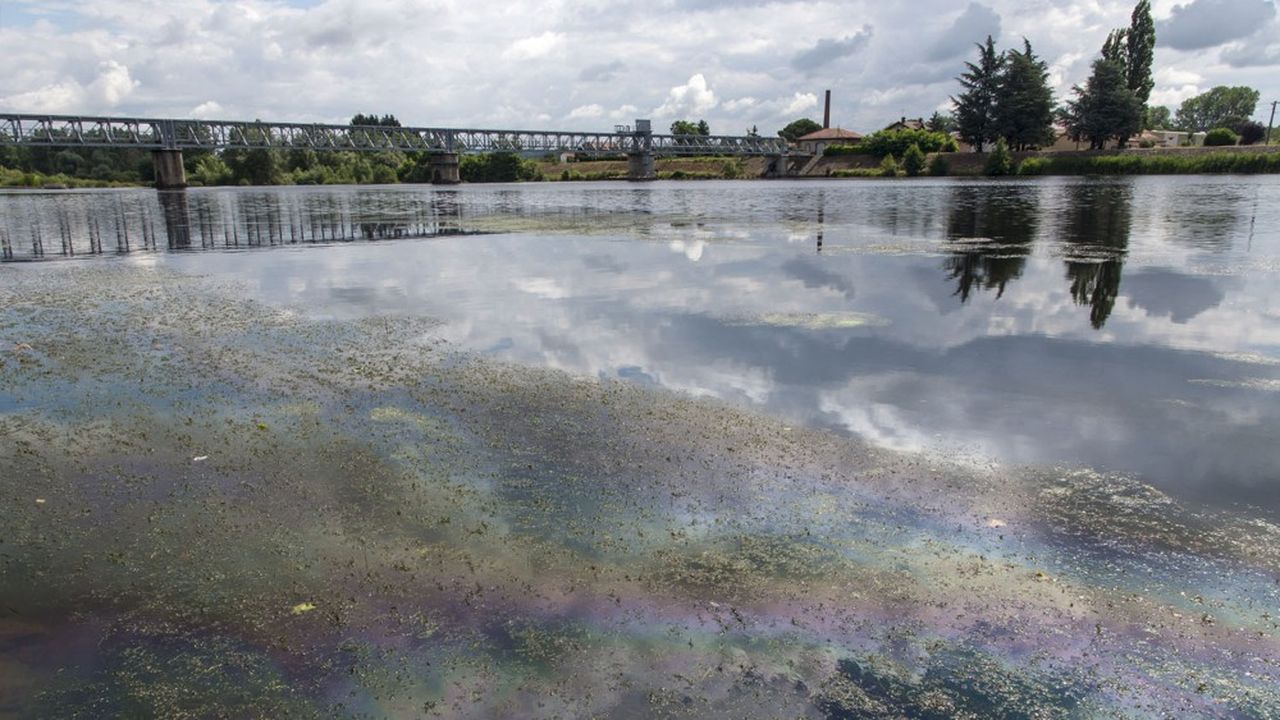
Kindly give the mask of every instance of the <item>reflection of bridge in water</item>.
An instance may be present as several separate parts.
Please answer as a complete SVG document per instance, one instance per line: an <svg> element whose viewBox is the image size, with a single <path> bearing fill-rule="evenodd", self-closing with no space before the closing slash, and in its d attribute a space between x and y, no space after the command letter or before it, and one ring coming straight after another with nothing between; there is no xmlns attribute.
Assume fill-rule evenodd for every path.
<svg viewBox="0 0 1280 720"><path fill-rule="evenodd" d="M203 192L165 191L148 195L133 193L110 194L38 193L15 195L5 201L15 221L0 227L0 258L7 261L131 252L135 250L238 248L378 240L467 234L454 191L437 191L427 195L409 194L389 200L380 195L376 204L363 204L359 194L343 196L315 193ZM25 235L15 235L15 228L26 228Z"/></svg>
<svg viewBox="0 0 1280 720"><path fill-rule="evenodd" d="M170 119L0 114L0 145L32 147L97 147L154 150L157 188L185 187L182 150L264 149L362 152L395 151L423 153L428 158L434 183L459 183L458 154L489 152L545 153L568 151L590 157L626 155L630 180L654 179L654 157L714 155L766 157L765 176L782 176L794 173L808 156L795 153L781 137L652 134L649 120L637 120L635 126L618 126L614 132L593 132L332 125L321 124Z"/></svg>

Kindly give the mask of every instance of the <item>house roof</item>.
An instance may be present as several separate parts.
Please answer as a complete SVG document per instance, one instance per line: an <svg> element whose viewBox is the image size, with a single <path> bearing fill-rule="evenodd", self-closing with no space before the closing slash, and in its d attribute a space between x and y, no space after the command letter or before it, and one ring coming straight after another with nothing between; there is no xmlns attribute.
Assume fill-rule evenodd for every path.
<svg viewBox="0 0 1280 720"><path fill-rule="evenodd" d="M823 140L846 139L853 140L858 139L862 139L863 135L854 131L847 130L838 128L824 128L805 135L797 139L797 142L802 141L814 141Z"/></svg>
<svg viewBox="0 0 1280 720"><path fill-rule="evenodd" d="M915 130L925 129L926 123L923 118L909 119L904 117L897 121L885 127L886 130L900 127Z"/></svg>

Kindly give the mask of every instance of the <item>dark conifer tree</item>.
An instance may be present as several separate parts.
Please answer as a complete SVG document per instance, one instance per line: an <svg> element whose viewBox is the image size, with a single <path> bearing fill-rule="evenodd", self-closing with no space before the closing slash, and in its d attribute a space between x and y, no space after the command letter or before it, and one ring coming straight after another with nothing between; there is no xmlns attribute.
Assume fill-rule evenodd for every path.
<svg viewBox="0 0 1280 720"><path fill-rule="evenodd" d="M974 146L980 153L984 146L999 136L995 120L995 103L1004 56L995 50L993 38L988 36L985 45L979 44L979 60L977 64L966 62L968 70L957 79L964 88L963 93L951 99L956 108L955 116L957 129L962 140Z"/></svg>

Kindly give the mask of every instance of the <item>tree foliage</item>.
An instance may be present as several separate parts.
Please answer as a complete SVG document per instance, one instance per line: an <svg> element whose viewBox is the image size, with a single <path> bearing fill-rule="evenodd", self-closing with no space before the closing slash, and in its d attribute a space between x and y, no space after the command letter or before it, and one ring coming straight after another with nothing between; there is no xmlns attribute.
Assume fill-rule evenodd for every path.
<svg viewBox="0 0 1280 720"><path fill-rule="evenodd" d="M677 120L672 123L670 127L671 134L678 135L710 136L710 129L708 123L704 120L700 120L696 123L684 120Z"/></svg>
<svg viewBox="0 0 1280 720"><path fill-rule="evenodd" d="M777 132L778 135L790 142L795 142L801 137L816 131L822 129L822 126L814 120L807 118L801 118L793 121Z"/></svg>
<svg viewBox="0 0 1280 720"><path fill-rule="evenodd" d="M401 127L401 124L394 115L387 114L380 117L375 114L356 114L351 120L349 124L353 126L371 126L394 127Z"/></svg>
<svg viewBox="0 0 1280 720"><path fill-rule="evenodd" d="M1022 150L1053 143L1052 125L1054 104L1052 91L1049 86L1047 64L1035 56L1029 41L1024 39L1023 51L1011 50L1006 53L998 79L994 107L994 121L996 132L1013 149Z"/></svg>
<svg viewBox="0 0 1280 720"><path fill-rule="evenodd" d="M902 157L902 165L903 169L908 176L913 177L920 175L925 169L926 160L925 155L921 150L918 145L912 144L907 148Z"/></svg>
<svg viewBox="0 0 1280 720"><path fill-rule="evenodd" d="M994 147L986 159L984 167L984 173L989 176L1001 176L1013 174L1013 159L1004 138L998 138Z"/></svg>
<svg viewBox="0 0 1280 720"><path fill-rule="evenodd" d="M1252 145L1261 141L1265 138L1266 132L1265 128L1261 123L1254 121L1248 121L1241 124L1233 129L1239 134L1239 144L1244 145Z"/></svg>
<svg viewBox="0 0 1280 720"><path fill-rule="evenodd" d="M1170 129L1173 125L1170 109L1165 106L1158 105L1156 106L1148 106L1145 111L1143 125L1144 129Z"/></svg>
<svg viewBox="0 0 1280 720"><path fill-rule="evenodd" d="M949 134L956 129L956 122L954 116L935 111L925 124L925 128L931 131Z"/></svg>
<svg viewBox="0 0 1280 720"><path fill-rule="evenodd" d="M961 138L981 153L984 146L998 136L995 118L995 104L1004 56L996 51L993 39L989 34L985 44L978 44L979 58L977 63L966 62L967 71L957 79L965 90L957 97L953 97L957 130Z"/></svg>
<svg viewBox="0 0 1280 720"><path fill-rule="evenodd" d="M1259 98L1259 91L1243 86L1217 86L1202 94L1183 101L1177 111L1176 122L1179 129L1191 132L1200 132L1219 127L1233 127L1248 121L1254 112Z"/></svg>
<svg viewBox="0 0 1280 720"><path fill-rule="evenodd" d="M882 130L865 137L857 147L857 152L878 156L892 155L896 157L903 157L910 146L915 146L923 153L952 152L958 150L955 140L945 133L904 128L893 130Z"/></svg>
<svg viewBox="0 0 1280 720"><path fill-rule="evenodd" d="M1093 63L1091 75L1084 88L1075 85L1076 98L1067 102L1066 120L1070 136L1077 141L1088 140L1092 149L1102 149L1110 139L1120 141L1139 132L1142 119L1142 106L1127 85L1125 67L1114 61L1100 58Z"/></svg>
<svg viewBox="0 0 1280 720"><path fill-rule="evenodd" d="M1140 109L1144 108L1154 85L1152 74L1152 65L1154 57L1155 31L1148 0L1140 0L1132 12L1130 27L1113 30L1108 36L1101 50L1102 59L1122 68L1123 84L1137 100ZM1123 146L1129 136L1143 127L1148 127L1145 116L1133 133L1116 135L1117 142Z"/></svg>
<svg viewBox="0 0 1280 720"><path fill-rule="evenodd" d="M1101 55L1103 59L1120 65L1126 68L1126 86L1127 84L1127 60L1126 37L1129 30L1121 28L1112 30L1108 35L1101 49Z"/></svg>
<svg viewBox="0 0 1280 720"><path fill-rule="evenodd" d="M1239 140L1239 136L1229 128L1219 127L1208 131L1204 140L1204 146L1231 146L1236 145Z"/></svg>
<svg viewBox="0 0 1280 720"><path fill-rule="evenodd" d="M522 159L514 153L500 152L476 155L465 155L460 159L459 172L461 179L466 182L478 183L491 182L514 182L524 180L542 180L540 171L534 162Z"/></svg>
<svg viewBox="0 0 1280 720"><path fill-rule="evenodd" d="M1156 38L1149 0L1139 0L1131 15L1131 23L1126 34L1126 73L1128 86L1142 106L1146 105L1154 85L1152 70Z"/></svg>

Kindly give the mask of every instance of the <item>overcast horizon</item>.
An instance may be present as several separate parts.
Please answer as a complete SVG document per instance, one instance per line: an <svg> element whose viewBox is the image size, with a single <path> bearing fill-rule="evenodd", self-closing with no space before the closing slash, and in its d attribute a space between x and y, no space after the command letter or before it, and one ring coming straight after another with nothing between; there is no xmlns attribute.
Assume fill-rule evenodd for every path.
<svg viewBox="0 0 1280 720"><path fill-rule="evenodd" d="M663 131L674 119L706 119L717 134L742 134L754 126L769 135L800 116L822 120L822 90L832 89L832 125L863 131L878 129L902 116L917 117L948 109L964 62L976 58L975 43L992 34L1002 49L1020 45L1025 36L1050 67L1050 81L1059 103L1085 78L1109 30L1128 25L1133 3L1096 0L896 4L703 0L670 0L644 6L607 2L558 2L510 5L424 0L361 3L354 0L189 0L79 3L54 0L10 0L0 7L0 45L11 69L0 79L0 111L161 116L346 123L354 113L394 114L406 125L598 130L648 117ZM1271 101L1280 98L1280 22L1274 0L1154 1L1157 38L1152 103L1176 109L1180 101L1219 85L1247 85L1262 92L1255 117L1266 124Z"/></svg>

